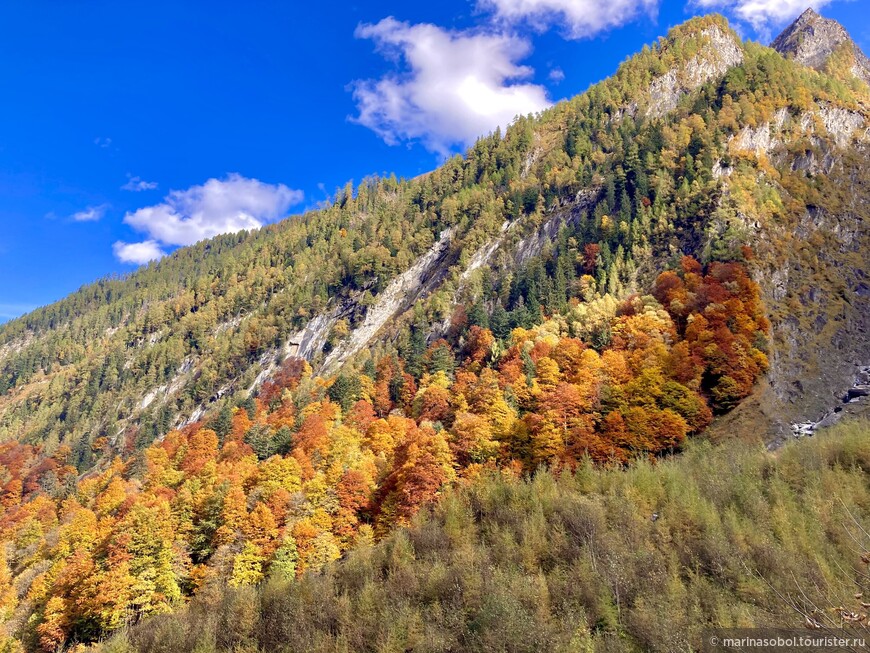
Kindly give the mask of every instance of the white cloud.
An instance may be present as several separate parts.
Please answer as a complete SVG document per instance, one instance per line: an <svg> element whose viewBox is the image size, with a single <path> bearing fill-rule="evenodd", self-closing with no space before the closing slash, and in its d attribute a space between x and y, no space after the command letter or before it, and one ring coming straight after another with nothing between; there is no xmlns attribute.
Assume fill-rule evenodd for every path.
<svg viewBox="0 0 870 653"><path fill-rule="evenodd" d="M467 145L499 126L504 127L518 115L537 112L551 105L544 86L517 81L529 78L534 70L518 63L531 52L530 42L522 38L502 33L445 30L433 24L408 24L389 17L376 24L361 24L356 31L357 38L372 39L380 52L396 63L398 70L377 80L363 80L354 83L354 96L360 114L352 120L373 130L391 145L403 140L420 140L430 150L446 155L457 145Z"/></svg>
<svg viewBox="0 0 870 653"><path fill-rule="evenodd" d="M524 23L542 31L554 25L559 25L565 28L569 38L581 38L591 36L608 29L620 26L633 20L642 14L655 15L660 0L479 0L478 5L479 9L492 11L497 19L509 24Z"/></svg>
<svg viewBox="0 0 870 653"><path fill-rule="evenodd" d="M106 203L98 206L91 206L81 211L75 213L70 217L77 222L87 222L98 221L103 217L108 206Z"/></svg>
<svg viewBox="0 0 870 653"><path fill-rule="evenodd" d="M108 137L98 137L94 139L94 144L102 148L106 148L110 147L112 143L112 139Z"/></svg>
<svg viewBox="0 0 870 653"><path fill-rule="evenodd" d="M155 190L158 186L158 182L151 182L143 180L138 176L132 176L128 174L128 180L125 184L121 186L121 189L134 192L138 192L148 190Z"/></svg>
<svg viewBox="0 0 870 653"><path fill-rule="evenodd" d="M165 253L160 247L185 246L224 233L231 233L246 229L256 229L271 221L284 217L290 207L301 202L304 197L303 191L291 189L283 184L273 185L231 173L225 180L210 179L203 184L182 191L172 190L160 204L142 208L125 215L124 222L149 237L145 242L131 244L120 242L115 244L115 254L121 261L139 263L161 257Z"/></svg>
<svg viewBox="0 0 870 653"><path fill-rule="evenodd" d="M548 77L553 83L559 83L565 79L565 74L562 69L557 67L553 69L549 72Z"/></svg>
<svg viewBox="0 0 870 653"><path fill-rule="evenodd" d="M136 243L127 243L122 241L118 241L113 244L113 251L115 255L121 262L141 265L153 260L158 260L166 254L155 240L147 240L147 241Z"/></svg>
<svg viewBox="0 0 870 653"><path fill-rule="evenodd" d="M794 19L810 6L817 11L827 4L832 0L693 0L692 5L706 9L713 9L724 10L739 20L751 25L758 35L767 40L770 36L771 28L784 26L788 22Z"/></svg>

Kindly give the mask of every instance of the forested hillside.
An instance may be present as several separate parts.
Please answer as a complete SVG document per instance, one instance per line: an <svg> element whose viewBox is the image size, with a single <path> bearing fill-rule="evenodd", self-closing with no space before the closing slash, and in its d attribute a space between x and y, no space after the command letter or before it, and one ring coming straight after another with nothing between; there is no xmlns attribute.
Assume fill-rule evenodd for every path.
<svg viewBox="0 0 870 653"><path fill-rule="evenodd" d="M705 275L696 260L686 257L680 271L660 274L649 297L628 297L610 317L606 306L582 312L576 297L567 312L499 335L475 323L465 324L461 351L441 339L404 357L386 356L359 376L313 377L306 361L292 357L257 396L233 412L226 408L205 424L196 423L125 459L117 458L108 470L76 483L67 447L45 459L31 446L13 443L0 447L0 460L7 472L0 532L11 554L12 574L6 566L4 610L28 647L51 651L70 642L92 640L138 617L166 611L182 597L228 581L231 586L254 585L267 577L318 571L353 546L408 523L420 507L432 503L446 484L502 468L518 475L544 465L571 470L588 459L608 466L678 450L688 436L704 430L715 411L725 411L747 394L767 363L759 347L767 328L756 288L740 265L713 263ZM598 351L568 332L607 333L608 344ZM513 316L505 313L495 332L506 329Z"/></svg>
<svg viewBox="0 0 870 653"><path fill-rule="evenodd" d="M692 20L624 64L614 77L535 119L520 118L503 137L498 132L425 177L410 182L373 179L341 192L330 207L251 233L223 236L183 250L124 279L107 279L0 328L0 437L43 445L50 454L62 443L72 448L72 463L82 472L95 464L94 441L105 436L116 454L132 436L143 446L222 398L246 393L262 369L269 369L295 334L313 326L315 345L307 354L312 363L352 333L393 277L410 267L448 229L447 246L411 319L423 325L441 324L449 319L456 303L483 302L490 311L497 297L505 310L515 310L522 294L526 306L555 312L569 296L578 296L583 273L594 278L593 293L617 297L648 286L658 272L690 253L702 261L741 259L740 246L799 218L810 201L834 214L848 200L814 168L816 160L834 163L828 149L851 143L850 129L826 118L829 106L864 125L866 88L858 79L840 80L791 63L765 47L741 44L719 17ZM525 243L520 259L533 258L548 240L534 234L554 236L565 226L560 279L526 260L528 271L543 276L525 285L512 250ZM752 133L778 121L787 166L796 155L808 161L794 170L775 166L772 153L754 147ZM710 39L726 43L727 62L715 66L719 52ZM488 277L486 270L500 263L507 273ZM710 80L695 79L697 67L711 72ZM558 283L561 298L550 297L549 283ZM766 252L760 271L771 265L774 252ZM388 307L399 313L411 307L402 301ZM673 103L674 109L659 119L656 113Z"/></svg>
<svg viewBox="0 0 870 653"><path fill-rule="evenodd" d="M704 650L712 627L746 628L773 625L812 635L844 632L866 638L870 540L867 536L870 457L870 427L867 422L844 424L815 439L792 443L776 454L735 441L716 447L694 441L682 455L653 465L643 462L624 469L601 470L586 462L573 473L540 472L526 481L507 474L491 474L451 492L434 511L375 546L361 544L343 561L289 583L277 576L258 588L244 587L201 593L182 613L157 617L131 629L99 648L107 653L246 651L294 652L371 651L503 651L507 652L656 651Z"/></svg>
<svg viewBox="0 0 870 653"><path fill-rule="evenodd" d="M796 418L814 418L848 387L867 344L870 292L866 292L869 87L846 66L807 67L759 44L741 42L720 16L690 20L624 63L613 77L537 116L524 117L414 181L375 178L339 191L328 206L253 232L222 236L179 251L126 277L102 281L0 328L0 537L0 606L9 647L49 651L99 639L119 628L176 608L196 594L210 610L226 585L240 589L220 601L246 611L238 640L213 642L211 632L190 631L210 647L271 646L259 636L254 585L290 581L299 612L316 611L309 588L335 580L333 562L357 547L372 557L408 547L405 535L389 535L454 486L467 486L441 514L488 491L508 497L557 481L523 481L545 466L581 501L571 483L591 483L602 521L646 519L686 481L691 488L704 468L700 445L687 463L657 463L718 422L769 440ZM772 595L738 573L738 556L718 568L716 547L690 543L705 523L734 539L766 578L804 562L832 579L821 543L834 541L839 565L847 564L840 535L818 532L805 548L785 526L797 511L793 492L822 497L808 479L775 481L752 470L778 463L746 452L747 475L699 489L687 517L660 541L654 531L625 531L615 551L647 551L662 573L632 592L616 558L592 567L598 594L564 608L582 625L568 637L544 610L547 647L626 638L641 648L671 649L651 621L663 596L691 599L680 621L754 624ZM520 583L542 588L570 569L568 557L532 553L560 536L558 520L534 530L498 530L497 537L531 556L515 558L532 580L506 567L500 606L444 625L444 651L459 636L466 650L486 650L488 627L503 609L523 622ZM851 484L850 510L858 511L863 458L855 435L822 476ZM335 650L341 627L309 622L312 650ZM740 502L743 490L784 501L776 519ZM386 638L424 637L413 606L397 607L404 632ZM325 589L321 603L376 600L378 586L359 581L371 593L346 599ZM476 538L474 520L500 508L490 501L460 520ZM130 636L146 650L164 640L146 627ZM554 510L544 495L529 505L537 518ZM757 518L772 529L752 538L746 524ZM487 559L469 541L469 565ZM450 574L445 558L425 573ZM628 496L624 514L608 493ZM719 522L705 508L712 503L726 512ZM616 470L646 460L623 477ZM395 573L412 573L401 558Z"/></svg>

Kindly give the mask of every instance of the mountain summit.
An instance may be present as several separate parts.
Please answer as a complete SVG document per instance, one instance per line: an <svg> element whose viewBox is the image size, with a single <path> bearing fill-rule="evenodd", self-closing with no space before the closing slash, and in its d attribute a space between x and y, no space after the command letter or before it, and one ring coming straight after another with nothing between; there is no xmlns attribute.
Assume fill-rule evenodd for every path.
<svg viewBox="0 0 870 653"><path fill-rule="evenodd" d="M837 55L851 58L850 72L856 77L870 84L870 61L855 43L841 24L834 20L822 17L809 7L787 28L774 40L770 46L784 56L804 65L820 70L827 65L832 56Z"/></svg>

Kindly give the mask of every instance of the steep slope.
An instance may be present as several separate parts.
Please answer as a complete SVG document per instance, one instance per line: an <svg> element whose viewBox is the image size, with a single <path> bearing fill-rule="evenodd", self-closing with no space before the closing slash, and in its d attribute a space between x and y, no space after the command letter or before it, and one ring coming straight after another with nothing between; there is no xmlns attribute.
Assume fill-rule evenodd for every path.
<svg viewBox="0 0 870 653"><path fill-rule="evenodd" d="M854 405L856 395L848 393L850 386L861 383L861 372L870 362L867 345L870 338L870 295L866 253L870 244L870 226L867 221L870 186L863 168L868 160L870 126L866 93L859 91L858 102L847 107L821 103L810 113L779 110L759 124L742 128L732 143L732 149L767 160L774 166L778 178L765 180L777 186L777 192L785 201L797 204L787 219L750 223L758 238L759 262L754 276L762 285L773 325L770 372L753 399L720 423L719 433L726 433L763 418L775 443L793 435L809 434L820 424L829 424L844 414L864 411L864 404ZM829 75L853 88L867 88L855 80L870 82L870 62L840 24L809 9L775 39L771 47L789 59Z"/></svg>
<svg viewBox="0 0 870 653"><path fill-rule="evenodd" d="M103 437L119 452L132 436L140 446L199 415L211 404L244 392L267 377L284 355L301 351L316 367L343 336L361 324L365 335L331 356L330 364L338 363L376 334L370 332L413 304L420 293L438 295L427 310L434 323L446 319L470 261L479 247L498 239L506 218L511 231L501 250L523 243L522 261L536 254L548 238L528 238L535 229L551 237L576 204L575 219L585 208L573 200L580 192L585 198L613 174L623 153L612 153L625 112L655 112L663 101L669 106L738 60L741 45L722 19L708 18L677 28L666 41L625 65L614 79L594 89L594 109L579 122L571 105L562 105L534 120L522 119L502 138L499 133L481 141L465 159L455 158L433 174L408 182L375 179L341 191L331 207L254 232L225 236L183 250L126 278L105 280L0 328L0 438L45 444L49 453L62 443L72 447L75 465L84 472L95 463L93 441ZM395 276L415 268L445 230L450 231L435 267L426 269L426 280L411 275L399 291L380 296ZM635 282L625 273L611 285L616 289ZM729 43L724 60L709 43ZM648 265L647 282L662 264ZM706 72L697 77L693 66L701 62ZM572 152L566 157L566 131ZM589 137L600 130L604 141ZM672 82L655 83L665 75Z"/></svg>
<svg viewBox="0 0 870 653"><path fill-rule="evenodd" d="M451 285L461 292L484 250L489 261L516 246L521 255L503 260L528 261L564 224L570 226L602 202L594 194L607 176L625 171L624 153L614 149L613 137L624 138L648 115L657 117L743 61L744 48L721 21L695 22L677 30L653 50L626 64L614 78L583 97L595 99L579 125L571 104L559 106L534 123L520 122L503 141L483 140L465 161L456 160L432 176L406 183L374 182L361 188L357 198L347 189L330 209L249 235L227 236L179 253L156 266L122 280L106 280L58 304L5 326L0 333L0 389L9 388L0 402L0 437L47 442L50 450L62 441L73 446L80 470L92 465L91 442L102 435L113 441L137 428L143 442L200 414L209 403L247 389L268 376L282 356L300 350L312 363L340 334L361 323L363 328L328 357L331 370L361 348L389 318L412 305L416 297ZM691 238L672 243L648 238L651 251L626 253L649 279L673 248L700 255L702 223L681 228ZM824 103L837 105L804 113L802 125L817 115L836 132L837 146L844 148L861 113L851 108L842 127L841 98L825 98ZM427 266L425 283L413 273L443 229L451 229L435 267ZM368 314L377 292L387 288L392 276L410 269L405 285L381 296ZM586 140L580 153L574 132L611 134ZM536 237L527 234L530 222L543 222ZM625 248L629 241L617 233L611 246ZM467 205L472 190L480 195L477 206ZM442 295L439 320L449 314ZM738 100L747 88L727 89ZM795 132L783 139L792 145L801 135ZM632 286L631 273L615 284ZM570 149L571 164L566 165L563 147ZM721 145L708 158L722 158ZM602 235L589 232L586 237L599 242ZM495 182L495 192L482 190Z"/></svg>
<svg viewBox="0 0 870 653"><path fill-rule="evenodd" d="M620 295L648 284L676 253L694 254L703 261L739 256L739 244L748 244L761 254L751 266L773 310L771 393L762 393L756 405L767 417L771 438L787 435L790 423L820 420L852 383L866 340L866 282L861 254L866 246L867 91L780 61L770 51L743 45L720 18L694 19L622 66L616 75L578 98L479 142L465 159L456 158L433 174L408 182L375 179L341 191L331 207L249 234L228 235L184 250L127 278L105 280L0 328L0 438L43 444L49 454L62 443L72 448L74 465L84 472L96 463L93 442L106 437L112 452L144 445L173 427L196 420L214 405L250 392L271 375L285 356L298 355L333 372L356 356L389 351L406 322L397 318L417 304L417 317L434 325L430 339L447 332L454 306L481 300L492 310L494 300L485 267L512 274L552 247L563 228L583 243L603 244L601 268L593 270L599 292ZM843 62L832 55L851 44L839 26L808 11L775 42L784 53L836 73ZM699 129L694 114L713 127Z"/></svg>
<svg viewBox="0 0 870 653"><path fill-rule="evenodd" d="M846 72L870 84L870 61L852 40L844 28L836 21L824 18L809 8L791 25L774 40L770 46L783 55L803 65L824 71L830 62L832 71ZM831 61L833 57L839 57L835 61Z"/></svg>

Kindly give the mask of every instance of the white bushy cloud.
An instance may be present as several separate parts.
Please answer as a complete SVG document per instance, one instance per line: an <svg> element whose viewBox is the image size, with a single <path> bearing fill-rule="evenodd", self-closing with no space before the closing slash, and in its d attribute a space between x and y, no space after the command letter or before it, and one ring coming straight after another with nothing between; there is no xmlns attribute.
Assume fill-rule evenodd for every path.
<svg viewBox="0 0 870 653"><path fill-rule="evenodd" d="M656 15L660 0L480 0L477 5L481 10L493 12L497 20L510 24L524 23L542 31L553 26L561 26L569 38L580 38L593 36L603 31L621 26L643 15Z"/></svg>
<svg viewBox="0 0 870 653"><path fill-rule="evenodd" d="M142 243L116 243L115 254L122 261L135 263L161 257L166 247L190 245L219 234L255 229L285 216L290 207L301 202L304 197L302 191L292 189L283 184L270 184L236 174L232 174L222 180L213 178L200 185L184 190L173 190L158 204L138 209L125 215L124 222L149 237Z"/></svg>
<svg viewBox="0 0 870 653"><path fill-rule="evenodd" d="M429 149L446 156L456 145L465 146L499 126L504 127L518 115L538 112L551 104L544 86L526 82L534 73L532 68L519 64L532 50L527 39L505 33L478 31L451 31L432 24L409 24L390 17L375 24L363 24L356 29L356 37L374 40L378 50L396 64L396 70L378 79L357 81L352 87L359 114L352 120L373 130L389 144L407 140L419 140Z"/></svg>
<svg viewBox="0 0 870 653"><path fill-rule="evenodd" d="M105 214L108 204L102 204L95 206L90 206L83 210L74 213L71 217L73 221L80 222L92 222L99 221Z"/></svg>
<svg viewBox="0 0 870 653"><path fill-rule="evenodd" d="M165 254L156 241L152 240L135 243L128 243L121 241L114 242L113 251L115 255L121 262L139 265L162 258Z"/></svg>

